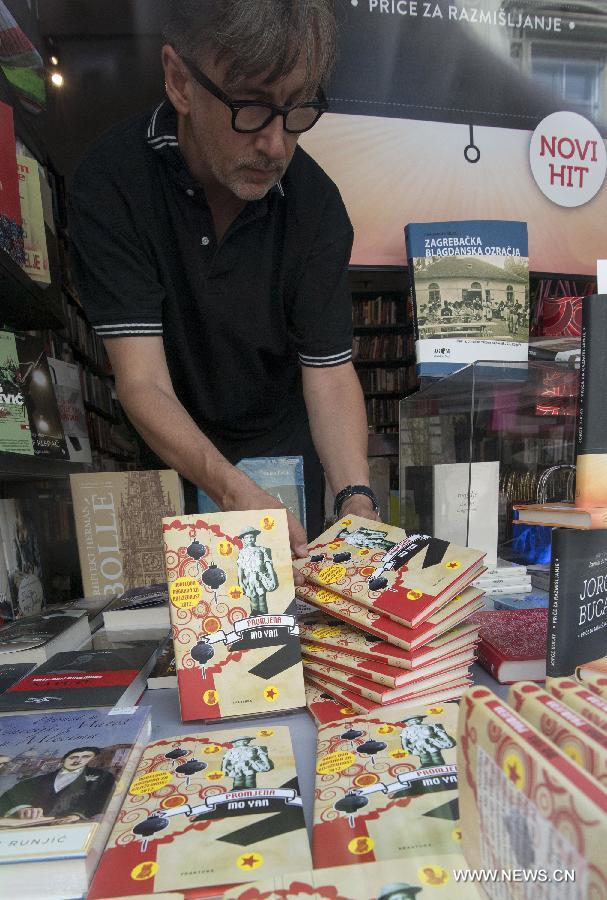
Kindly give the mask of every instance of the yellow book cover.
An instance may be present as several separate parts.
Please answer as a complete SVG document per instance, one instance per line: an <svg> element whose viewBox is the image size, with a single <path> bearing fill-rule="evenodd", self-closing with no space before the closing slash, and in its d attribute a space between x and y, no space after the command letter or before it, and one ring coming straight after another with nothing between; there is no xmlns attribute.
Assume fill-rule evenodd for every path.
<svg viewBox="0 0 607 900"><path fill-rule="evenodd" d="M50 284L51 280L47 248L39 171L37 160L22 154L16 154L19 185L19 193L24 234L24 245L26 262L22 269L33 279L41 283Z"/></svg>
<svg viewBox="0 0 607 900"><path fill-rule="evenodd" d="M194 515L163 520L166 569L182 719L186 721L278 712L305 706L305 697L286 510L271 509Z"/></svg>
<svg viewBox="0 0 607 900"><path fill-rule="evenodd" d="M546 682L546 688L551 694L607 733L607 701L588 689L586 686L571 678L559 678L547 677Z"/></svg>
<svg viewBox="0 0 607 900"><path fill-rule="evenodd" d="M437 855L459 851L456 751L457 705L453 703L434 705L420 703L403 711L398 705L320 727L318 731L313 836L313 861L316 869L337 865L357 866L361 863L398 859L404 862L425 854L430 846Z"/></svg>
<svg viewBox="0 0 607 900"><path fill-rule="evenodd" d="M244 728L235 725L233 730L160 739L147 746L129 788L95 876L88 900L187 891L198 897L197 889L210 889L290 873L294 863L312 864L289 731L286 726Z"/></svg>
<svg viewBox="0 0 607 900"><path fill-rule="evenodd" d="M545 882L551 892L544 895L575 900L592 897L601 900L607 899L607 858L605 851L607 812L607 793L602 786L503 701L486 688L472 687L464 695L460 704L457 760L463 850L470 868L504 871L544 871L550 880ZM538 883L519 883L514 894L503 880L482 885L490 898L512 897L529 898L540 896ZM566 871L568 880L556 884L552 880L557 870L563 879Z"/></svg>

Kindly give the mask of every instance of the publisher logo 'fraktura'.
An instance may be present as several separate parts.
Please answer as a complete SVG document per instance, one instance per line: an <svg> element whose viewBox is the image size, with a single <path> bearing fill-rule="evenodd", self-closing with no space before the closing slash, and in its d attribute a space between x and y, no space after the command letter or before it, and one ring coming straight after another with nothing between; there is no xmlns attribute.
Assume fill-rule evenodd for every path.
<svg viewBox="0 0 607 900"><path fill-rule="evenodd" d="M445 0L350 0L352 7L374 14L433 20L439 20L491 27L558 33L575 29L575 22L561 16L504 10L499 3L488 0L483 3L478 0L460 0L456 3Z"/></svg>

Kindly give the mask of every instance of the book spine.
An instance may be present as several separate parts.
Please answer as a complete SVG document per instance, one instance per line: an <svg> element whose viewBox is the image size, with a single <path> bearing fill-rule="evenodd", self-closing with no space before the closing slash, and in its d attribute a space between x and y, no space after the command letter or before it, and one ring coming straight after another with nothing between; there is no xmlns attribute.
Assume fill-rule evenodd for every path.
<svg viewBox="0 0 607 900"><path fill-rule="evenodd" d="M582 298L582 324L580 374L580 399L577 429L576 460L576 506L607 506L607 425L604 406L604 391L607 380L607 356L604 349L607 344L607 294L595 294Z"/></svg>
<svg viewBox="0 0 607 900"><path fill-rule="evenodd" d="M503 660L494 648L481 639L477 647L477 662L499 682L500 667Z"/></svg>
<svg viewBox="0 0 607 900"><path fill-rule="evenodd" d="M560 596L561 572L561 567L563 563L562 529L553 529L552 536L549 600L547 624L547 676L553 677L558 676L572 675L575 667L574 665L568 666L566 652L567 643L566 639L565 598Z"/></svg>

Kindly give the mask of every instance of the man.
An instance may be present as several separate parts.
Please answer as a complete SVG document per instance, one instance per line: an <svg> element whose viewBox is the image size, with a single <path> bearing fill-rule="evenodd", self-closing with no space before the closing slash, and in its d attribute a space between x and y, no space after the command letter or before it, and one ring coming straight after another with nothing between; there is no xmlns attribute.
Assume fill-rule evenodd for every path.
<svg viewBox="0 0 607 900"><path fill-rule="evenodd" d="M116 378L117 394L134 426L157 455L208 494L224 510L276 508L281 505L233 466L241 457L302 454L304 460L310 535L322 530L320 457L330 485L339 498L338 512L375 517L376 499L360 488L368 488L367 429L363 397L351 360L351 303L346 281L353 232L336 186L297 145L300 133L312 127L326 107L322 87L334 57L335 25L334 0L176 0L162 53L167 98L152 115L117 126L96 144L76 171L71 198L71 225L77 281L88 318L105 341ZM296 555L305 556L306 535L294 516L288 513L291 546Z"/></svg>
<svg viewBox="0 0 607 900"><path fill-rule="evenodd" d="M260 531L250 525L238 535L244 545L238 556L237 562L238 582L251 603L251 616L267 615L268 611L266 596L267 592L275 591L278 586L277 576L273 566L271 548L257 546L256 541Z"/></svg>
<svg viewBox="0 0 607 900"><path fill-rule="evenodd" d="M274 765L265 746L249 746L254 737L239 737L231 740L232 746L226 753L222 762L222 770L225 775L233 779L233 785L232 790L255 789L257 787L256 778L258 772L267 772L273 769Z"/></svg>
<svg viewBox="0 0 607 900"><path fill-rule="evenodd" d="M30 821L35 824L37 820L44 820L47 824L49 818L73 821L92 818L103 813L116 781L110 772L89 766L100 752L98 747L85 746L75 748L66 753L62 759L60 768L49 773L22 779L0 797L0 816Z"/></svg>
<svg viewBox="0 0 607 900"><path fill-rule="evenodd" d="M442 766L446 764L441 750L455 747L456 743L448 734L441 722L424 722L425 715L417 715L403 719L401 724L404 726L401 732L401 747L410 754L419 756L420 767Z"/></svg>

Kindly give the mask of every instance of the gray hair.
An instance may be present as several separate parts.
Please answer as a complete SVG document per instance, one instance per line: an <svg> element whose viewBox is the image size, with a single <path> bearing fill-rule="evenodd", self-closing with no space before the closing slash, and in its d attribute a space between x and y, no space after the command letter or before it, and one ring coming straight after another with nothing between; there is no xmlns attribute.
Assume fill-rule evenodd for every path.
<svg viewBox="0 0 607 900"><path fill-rule="evenodd" d="M326 81L334 63L337 25L334 0L171 0L171 17L163 29L163 38L182 56L201 62L210 52L217 61L227 57L229 61L225 81L225 88L234 88L246 79L266 74L264 83L271 84L290 74L302 54L306 62L306 89Z"/></svg>

